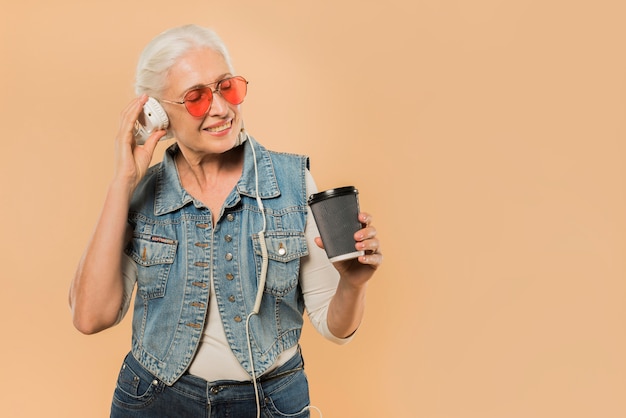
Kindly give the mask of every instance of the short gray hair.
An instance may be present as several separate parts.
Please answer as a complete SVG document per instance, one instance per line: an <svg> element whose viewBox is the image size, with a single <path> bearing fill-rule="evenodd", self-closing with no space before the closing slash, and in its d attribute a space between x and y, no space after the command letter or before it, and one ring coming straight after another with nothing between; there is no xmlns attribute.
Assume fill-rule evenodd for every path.
<svg viewBox="0 0 626 418"><path fill-rule="evenodd" d="M196 25L185 25L169 29L156 36L144 49L140 56L136 71L135 84L135 91L136 95L146 94L150 96L158 97L165 87L166 79L170 69L182 55L191 50L202 48L210 48L223 56L231 73L234 72L228 51L222 40L213 30Z"/></svg>

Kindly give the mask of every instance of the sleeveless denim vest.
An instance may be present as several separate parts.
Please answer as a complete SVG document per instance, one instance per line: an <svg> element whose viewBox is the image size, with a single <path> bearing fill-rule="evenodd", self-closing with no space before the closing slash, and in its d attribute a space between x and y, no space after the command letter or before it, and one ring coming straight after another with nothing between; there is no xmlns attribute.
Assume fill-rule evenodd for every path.
<svg viewBox="0 0 626 418"><path fill-rule="evenodd" d="M250 337L256 375L260 375L270 367L280 353L298 343L303 322L304 303L298 283L300 258L309 254L304 234L307 212L305 175L309 162L307 157L268 151L251 137L244 144L244 164L241 178L226 200L215 226L210 210L182 188L174 160L178 147L174 145L168 149L162 162L150 168L133 195L128 219L134 234L125 252L137 263L138 279L133 318L132 353L144 367L165 383L171 385L187 370L199 345L206 320L211 278L213 278L219 312L231 350L244 368L252 375L246 336L246 319L253 308L262 261L258 232L263 228L263 216L256 202L254 155L250 146L255 146L258 175L258 192L265 208L266 242L269 258L267 276L260 312L250 318Z"/></svg>

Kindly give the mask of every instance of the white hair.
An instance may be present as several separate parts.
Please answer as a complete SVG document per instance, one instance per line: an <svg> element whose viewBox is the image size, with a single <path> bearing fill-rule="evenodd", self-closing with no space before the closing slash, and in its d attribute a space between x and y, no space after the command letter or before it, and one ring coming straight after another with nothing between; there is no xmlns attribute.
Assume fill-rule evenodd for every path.
<svg viewBox="0 0 626 418"><path fill-rule="evenodd" d="M145 94L158 97L165 87L166 79L170 69L182 55L191 50L201 48L209 48L222 55L230 71L234 73L228 51L222 40L213 30L196 25L191 24L170 29L158 35L145 47L140 56L136 71L135 84L135 91L137 95Z"/></svg>

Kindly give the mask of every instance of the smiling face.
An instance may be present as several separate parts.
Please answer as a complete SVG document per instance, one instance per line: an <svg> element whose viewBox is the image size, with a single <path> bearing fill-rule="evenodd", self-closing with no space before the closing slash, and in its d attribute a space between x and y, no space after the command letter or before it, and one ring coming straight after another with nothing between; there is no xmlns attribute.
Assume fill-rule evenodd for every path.
<svg viewBox="0 0 626 418"><path fill-rule="evenodd" d="M242 127L242 119L240 105L233 105L229 103L218 93L214 93L210 109L205 115L197 117L190 115L184 105L162 102L170 121L170 127L178 141L180 147L184 154L192 153L201 158L213 154L221 154L231 149L236 145L238 135ZM170 70L167 79L166 87L163 91L161 97L168 100L183 101L183 96L192 88L217 82L229 76L233 75L222 55L212 49L205 48L192 50L184 54Z"/></svg>

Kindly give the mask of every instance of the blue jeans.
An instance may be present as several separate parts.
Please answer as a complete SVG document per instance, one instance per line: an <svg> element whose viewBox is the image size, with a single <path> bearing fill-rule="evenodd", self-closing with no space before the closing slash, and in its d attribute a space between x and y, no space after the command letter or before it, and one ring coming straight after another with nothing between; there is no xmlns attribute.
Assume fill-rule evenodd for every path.
<svg viewBox="0 0 626 418"><path fill-rule="evenodd" d="M167 386L142 367L129 352L126 357L120 371L111 407L111 418L140 418L193 417L218 418L223 417L252 418L256 417L257 411L253 382L223 381L210 382L192 375L185 374L171 386ZM299 351L287 363L259 379L258 386L261 416L265 418L283 417L298 418L309 418L309 390L302 357Z"/></svg>

